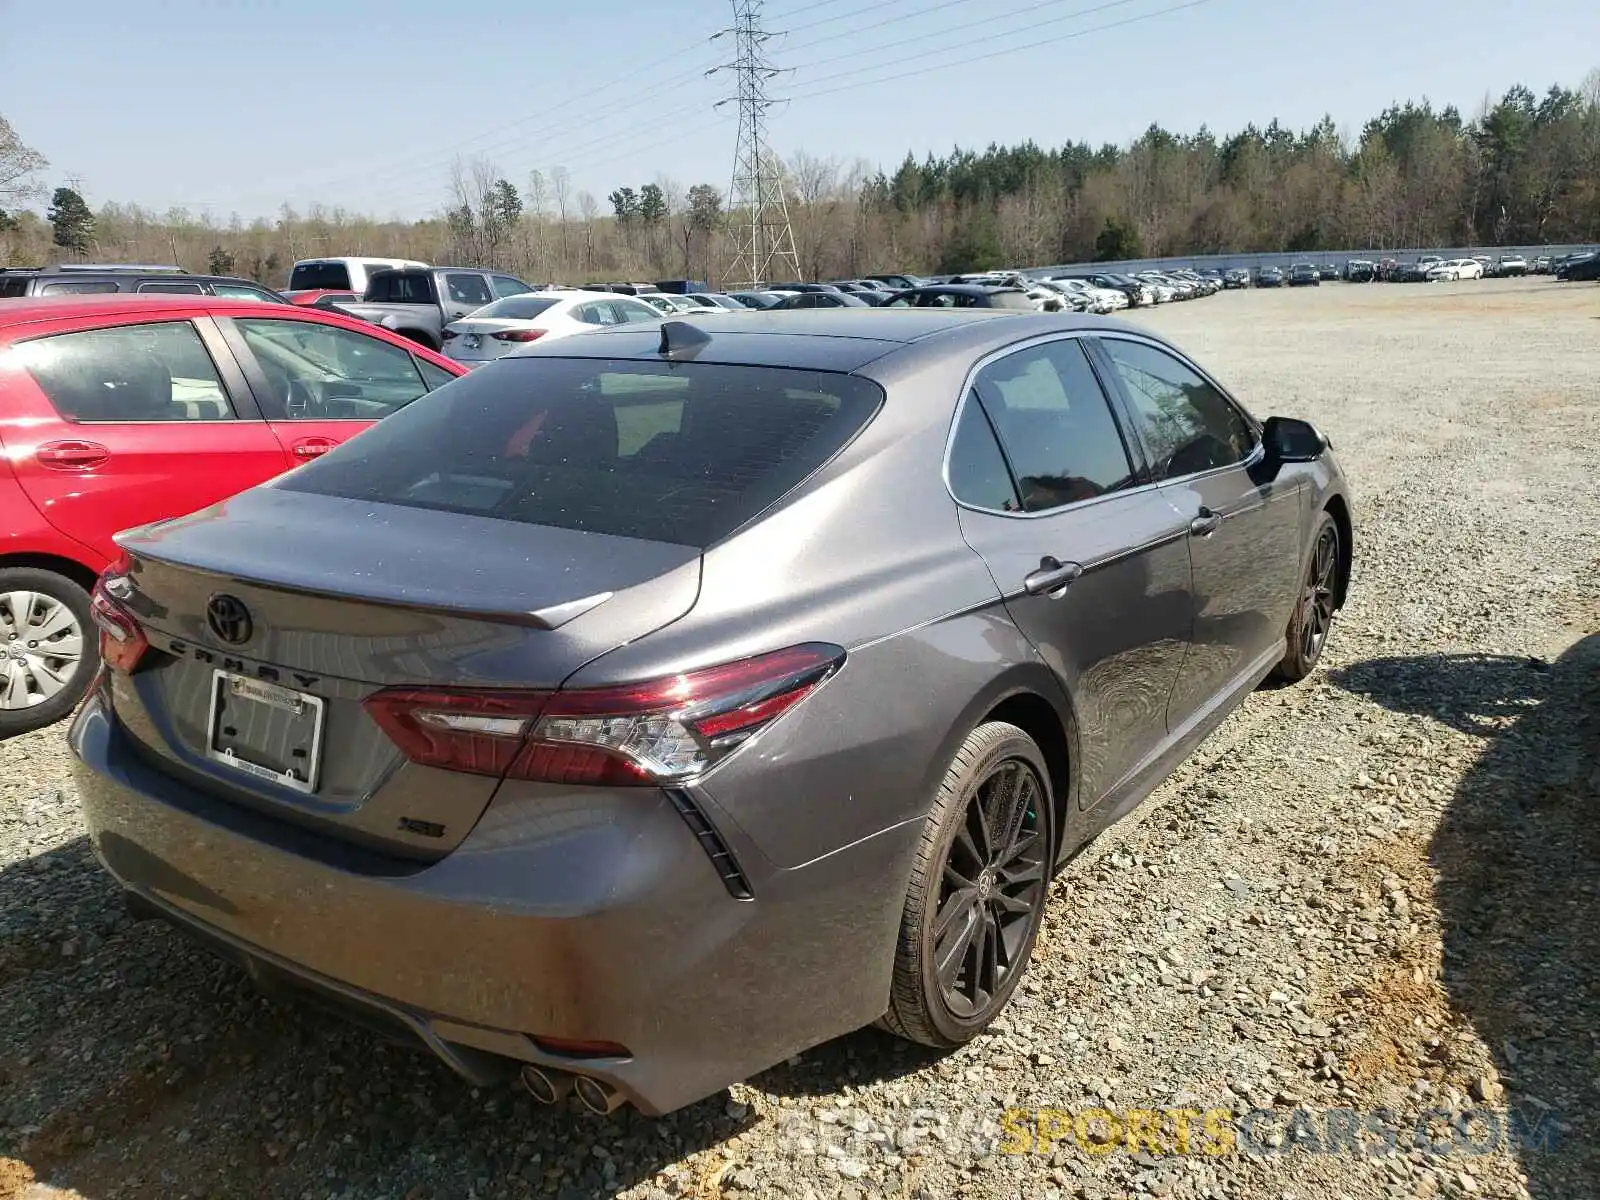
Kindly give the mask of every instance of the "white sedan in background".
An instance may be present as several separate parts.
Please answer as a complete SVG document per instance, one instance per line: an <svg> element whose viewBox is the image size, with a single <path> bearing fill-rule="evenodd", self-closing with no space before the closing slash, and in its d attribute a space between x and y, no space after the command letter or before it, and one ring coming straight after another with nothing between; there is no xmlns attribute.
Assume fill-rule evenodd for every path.
<svg viewBox="0 0 1600 1200"><path fill-rule="evenodd" d="M563 290L526 293L499 299L445 326L443 352L449 357L472 367L498 358L529 342L561 337L615 325L660 319L662 313L635 298L618 294Z"/></svg>
<svg viewBox="0 0 1600 1200"><path fill-rule="evenodd" d="M669 293L652 292L650 293L638 293L636 299L644 302L657 310L658 314L673 315L703 311L704 307L684 295Z"/></svg>
<svg viewBox="0 0 1600 1200"><path fill-rule="evenodd" d="M1431 282L1471 279L1482 279L1484 272L1482 264L1473 259L1458 259L1441 261L1427 271L1426 279Z"/></svg>

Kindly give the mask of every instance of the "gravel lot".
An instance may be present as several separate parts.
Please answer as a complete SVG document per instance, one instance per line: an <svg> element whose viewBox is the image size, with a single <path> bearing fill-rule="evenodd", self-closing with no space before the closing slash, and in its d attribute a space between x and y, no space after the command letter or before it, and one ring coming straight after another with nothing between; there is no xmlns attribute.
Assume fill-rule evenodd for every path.
<svg viewBox="0 0 1600 1200"><path fill-rule="evenodd" d="M1259 691L1137 815L1102 838L1061 876L1033 969L999 1029L943 1060L867 1031L821 1047L754 1081L663 1120L538 1107L516 1092L473 1092L422 1056L315 1014L258 999L239 975L155 924L130 924L86 850L58 727L0 745L0 1196L187 1197L741 1196L1370 1198L1472 1195L1583 1199L1600 1193L1600 870L1600 487L1600 288L1519 280L1235 293L1136 315L1209 363L1257 412L1308 415L1331 434L1357 491L1357 576L1322 670L1300 687ZM1072 1137L1024 1154L1000 1124L1007 1108L1276 1110L1235 1153L1093 1152ZM1435 1150L1410 1142L1422 1113L1463 1108L1540 1120L1553 1145L1468 1155L1441 1130ZM1393 1154L1311 1154L1328 1108L1389 1109L1407 1134ZM1481 1145L1492 1140L1494 1117L1467 1128Z"/></svg>

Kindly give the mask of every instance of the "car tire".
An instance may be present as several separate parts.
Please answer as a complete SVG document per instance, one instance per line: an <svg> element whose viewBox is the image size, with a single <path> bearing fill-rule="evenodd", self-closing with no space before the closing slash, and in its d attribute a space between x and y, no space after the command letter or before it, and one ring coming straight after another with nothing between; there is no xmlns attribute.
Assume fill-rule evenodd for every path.
<svg viewBox="0 0 1600 1200"><path fill-rule="evenodd" d="M1332 515L1324 511L1319 523L1309 565L1286 633L1287 647L1285 655L1274 670L1274 677L1285 682L1297 682L1309 676L1315 668L1325 646L1336 610L1341 555L1339 528Z"/></svg>
<svg viewBox="0 0 1600 1200"><path fill-rule="evenodd" d="M973 730L956 753L942 781L917 849L898 938L889 1009L877 1024L894 1035L941 1050L960 1046L980 1034L1002 1011L1026 969L1043 917L1056 842L1055 813L1047 767L1037 743L1021 729L1005 722L988 722ZM1003 821L999 839L990 830ZM941 973L940 952L949 960Z"/></svg>
<svg viewBox="0 0 1600 1200"><path fill-rule="evenodd" d="M70 713L85 694L99 666L98 643L90 613L89 596L77 582L56 572L35 568L0 568L0 737L7 737L44 727ZM30 632L44 636L29 638Z"/></svg>

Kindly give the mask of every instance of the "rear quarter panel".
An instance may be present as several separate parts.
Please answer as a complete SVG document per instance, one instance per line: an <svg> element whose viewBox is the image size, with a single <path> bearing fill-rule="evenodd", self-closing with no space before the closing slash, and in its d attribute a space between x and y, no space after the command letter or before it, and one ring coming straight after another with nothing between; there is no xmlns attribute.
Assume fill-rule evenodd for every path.
<svg viewBox="0 0 1600 1200"><path fill-rule="evenodd" d="M941 473L945 446L965 359L890 385L884 409L857 439L783 506L704 555L701 598L683 619L591 663L571 677L570 687L665 675L813 640L844 646L849 658L836 678L705 779L704 793L778 867L796 867L926 813L954 748L987 708L1015 689L1035 690L1065 714L1067 702L1046 668L1005 615L997 586L983 562L966 544Z"/></svg>

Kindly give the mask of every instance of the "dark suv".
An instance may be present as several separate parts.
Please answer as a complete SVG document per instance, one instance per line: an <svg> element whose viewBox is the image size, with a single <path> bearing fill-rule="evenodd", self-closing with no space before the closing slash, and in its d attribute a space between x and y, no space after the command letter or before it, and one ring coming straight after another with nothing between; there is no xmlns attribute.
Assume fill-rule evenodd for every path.
<svg viewBox="0 0 1600 1200"><path fill-rule="evenodd" d="M123 292L202 295L277 303L289 303L286 297L251 280L234 277L190 274L177 267L130 265L74 265L46 268L0 268L0 298L16 298Z"/></svg>

